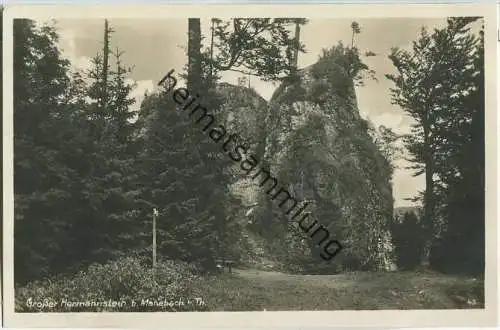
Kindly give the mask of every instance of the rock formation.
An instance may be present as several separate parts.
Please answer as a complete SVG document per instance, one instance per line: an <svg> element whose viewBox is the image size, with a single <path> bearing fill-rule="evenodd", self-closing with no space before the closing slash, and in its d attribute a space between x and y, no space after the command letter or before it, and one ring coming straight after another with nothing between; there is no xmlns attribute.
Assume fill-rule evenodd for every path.
<svg viewBox="0 0 500 330"><path fill-rule="evenodd" d="M311 210L313 217L344 245L344 250L334 260L327 262L314 257L314 250L310 261L307 249L313 246L304 235L298 235L285 217L279 215L281 210L261 210L261 217L267 217L266 222L277 222L279 229L284 230L303 244L299 247L288 246L294 239L284 239L280 250L289 249L290 255L287 261L293 263L293 256L302 251L309 268L325 268L330 271L345 269L370 269L387 267L387 250L384 246L387 240L388 224L393 214L393 203L391 181L392 171L390 165L380 152L367 132L367 123L359 115L353 80L339 64L339 55L329 54L311 66L299 71L296 77L288 79L275 92L268 105L266 153L265 158L269 162L272 173L300 199L314 201L314 206Z"/></svg>
<svg viewBox="0 0 500 330"><path fill-rule="evenodd" d="M267 260L271 260L284 271L333 273L344 270L379 269L389 268L388 226L393 214L393 204L391 180L392 168L369 135L368 124L359 114L353 78L345 68L346 58L335 50L327 53L314 64L299 71L280 85L268 103L251 88L226 84L217 85L217 93L224 101L216 116L223 119L228 129L244 138L264 167L269 168L273 176L299 201L310 200L312 218L329 230L331 237L339 240L345 249L331 261L324 261L314 241L300 230L269 197L256 183L244 179L236 168L233 192L242 199L244 209L239 214L246 228L243 236L252 240L245 245L261 252L248 254Z"/></svg>

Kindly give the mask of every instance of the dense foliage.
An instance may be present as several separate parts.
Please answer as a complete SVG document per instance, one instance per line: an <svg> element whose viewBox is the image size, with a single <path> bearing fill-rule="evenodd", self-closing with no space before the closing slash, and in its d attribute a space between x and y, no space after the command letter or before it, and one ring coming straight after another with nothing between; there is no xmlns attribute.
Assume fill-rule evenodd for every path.
<svg viewBox="0 0 500 330"><path fill-rule="evenodd" d="M15 268L16 280L20 281L47 274L51 271L61 271L79 250L70 247L75 246L74 237L67 234L73 223L81 222L85 224L85 213L74 206L80 202L80 173L86 171L89 164L82 161L87 153L89 147L85 140L85 132L77 127L80 111L79 104L75 104L76 111L69 112L67 103L70 80L68 73L68 62L60 58L59 51L56 46L57 35L52 27L35 28L34 23L28 20L14 20L14 145L15 240Z"/></svg>
<svg viewBox="0 0 500 330"><path fill-rule="evenodd" d="M296 58L299 51L304 52L305 46L297 39L299 26L306 24L308 20L301 18L254 18L248 19L237 18L226 21L218 19L212 19L212 47L210 51L212 54L210 63L214 70L221 71L231 70L248 74L254 74L265 80L278 80L289 76L296 68ZM292 36L289 27L292 23L296 25L295 36Z"/></svg>
<svg viewBox="0 0 500 330"><path fill-rule="evenodd" d="M51 25L38 27L30 20L15 20L15 99L14 103L15 149L15 258L15 279L20 283L64 272L74 272L93 262L106 262L134 251L143 255L150 249L152 208L156 207L160 212L158 219L158 249L162 256L194 262L211 269L216 254L226 253L235 237L228 230L237 231L232 218L233 210L237 204L227 191L226 174L219 160L220 152L212 142L199 135L190 122L175 113L170 97L164 92L147 97L141 107L138 122L130 120L135 114L129 109L134 100L129 96L133 86L125 82L125 75L130 71L121 64L121 52L113 53L106 48L93 59L93 67L87 72L71 72L68 61L62 58L57 47L57 34ZM205 95L205 107L217 109L217 98ZM114 61L104 59L114 54Z"/></svg>
<svg viewBox="0 0 500 330"><path fill-rule="evenodd" d="M422 252L423 240L421 226L418 215L414 212L410 211L405 213L400 217L395 217L394 221L391 225L391 234L392 242L394 245L395 258L398 269L403 270L412 270L416 268L420 265L420 260Z"/></svg>

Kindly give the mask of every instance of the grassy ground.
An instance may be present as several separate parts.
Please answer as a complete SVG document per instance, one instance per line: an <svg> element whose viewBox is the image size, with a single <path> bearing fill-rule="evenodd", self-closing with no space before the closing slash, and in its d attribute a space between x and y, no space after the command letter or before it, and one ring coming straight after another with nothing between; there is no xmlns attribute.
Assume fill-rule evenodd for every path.
<svg viewBox="0 0 500 330"><path fill-rule="evenodd" d="M482 280L469 278L449 276L435 273L416 273L404 272L378 273L360 272L337 275L293 275L275 272L237 269L231 274L225 274L203 281L202 296L210 311L232 311L323 310L342 310L357 309L370 310L381 309L446 309L469 308L484 308L484 288Z"/></svg>

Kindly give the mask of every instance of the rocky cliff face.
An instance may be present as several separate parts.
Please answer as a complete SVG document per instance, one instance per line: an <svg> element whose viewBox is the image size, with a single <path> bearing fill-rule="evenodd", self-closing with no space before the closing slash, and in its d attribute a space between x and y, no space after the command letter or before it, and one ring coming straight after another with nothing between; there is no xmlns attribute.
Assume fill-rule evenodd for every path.
<svg viewBox="0 0 500 330"><path fill-rule="evenodd" d="M345 249L331 261L326 262L318 256L321 249L317 249L314 241L298 229L297 223L292 223L285 214L254 181L244 180L236 173L233 191L243 199L243 209L240 215L247 226L245 236L253 238L250 246L259 247L260 257L274 261L283 269L310 272L334 272L349 269L353 270L385 268L389 267L388 228L393 212L393 203L391 183L392 168L369 136L367 122L360 117L358 109L353 79L341 68L346 59L339 59L335 53L329 53L312 66L299 71L297 76L282 83L268 103L253 90L242 86L220 84L216 92L224 100L217 116L224 118L227 129L245 138L254 154L261 160L260 165L270 168L272 174L298 201L311 200L311 222L315 220L329 230L331 237L340 241Z"/></svg>
<svg viewBox="0 0 500 330"><path fill-rule="evenodd" d="M265 120L267 112L267 101L263 98L253 89L241 86L236 86L225 83L222 83L217 86L217 94L224 100L223 104L218 111L218 116L224 118L224 125L231 133L238 134L243 140L247 142L254 154L258 156L262 156L264 152L265 140Z"/></svg>
<svg viewBox="0 0 500 330"><path fill-rule="evenodd" d="M393 212L393 203L391 183L391 168L373 142L367 131L367 124L359 115L353 81L342 69L335 56L325 56L313 65L300 71L297 78L285 82L277 89L269 103L267 122L266 160L270 163L273 174L279 178L281 184L289 187L289 191L302 200L315 200L314 206L311 210L313 216L319 223L328 228L331 234L343 244L344 250L332 262L342 268L361 269L385 268L388 264L386 249L382 247L387 240L387 228ZM282 230L295 231L282 219ZM267 213L276 218L276 211ZM304 243L301 249L310 244Z"/></svg>

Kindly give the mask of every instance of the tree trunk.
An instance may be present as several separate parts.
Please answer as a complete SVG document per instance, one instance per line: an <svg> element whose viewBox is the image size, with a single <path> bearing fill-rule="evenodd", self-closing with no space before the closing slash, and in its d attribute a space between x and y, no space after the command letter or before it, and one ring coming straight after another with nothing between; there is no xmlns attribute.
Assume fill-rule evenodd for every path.
<svg viewBox="0 0 500 330"><path fill-rule="evenodd" d="M201 90L202 70L201 63L201 35L200 18L188 18L188 67L187 88L191 94L195 93L199 93L201 95L202 91Z"/></svg>
<svg viewBox="0 0 500 330"><path fill-rule="evenodd" d="M210 54L210 80L212 80L213 72L213 55L214 37L215 21L212 17L211 35ZM201 35L201 30L200 33Z"/></svg>
<svg viewBox="0 0 500 330"><path fill-rule="evenodd" d="M426 187L424 195L424 213L422 221L424 235L423 250L421 262L421 266L428 267L430 262L430 251L432 243L434 231L433 221L435 201L434 194L434 185L433 176L434 172L430 139L430 125L426 119L423 123L424 136L425 170L425 179Z"/></svg>
<svg viewBox="0 0 500 330"><path fill-rule="evenodd" d="M105 19L104 36L103 59L102 83L102 111L105 111L104 107L106 107L108 102L107 89L108 78L109 62L109 39L110 31L108 21L109 20Z"/></svg>
<svg viewBox="0 0 500 330"><path fill-rule="evenodd" d="M300 40L300 24L298 20L296 20L295 25L295 46L292 65L292 75L296 75L298 70L298 59Z"/></svg>

